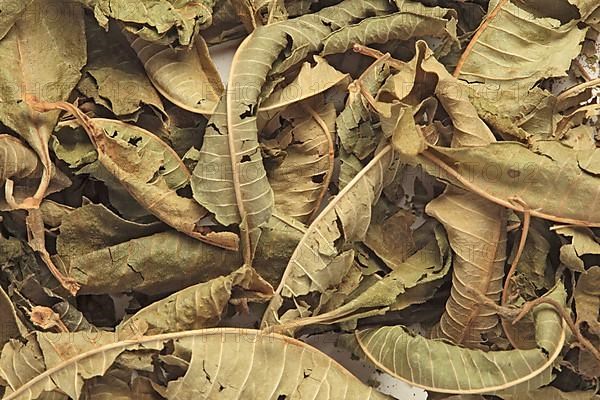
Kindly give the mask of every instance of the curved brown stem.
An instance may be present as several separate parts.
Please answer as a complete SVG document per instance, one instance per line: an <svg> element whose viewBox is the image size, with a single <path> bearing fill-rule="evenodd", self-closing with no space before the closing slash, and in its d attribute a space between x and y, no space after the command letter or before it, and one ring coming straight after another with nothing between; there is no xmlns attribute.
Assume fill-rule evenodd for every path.
<svg viewBox="0 0 600 400"><path fill-rule="evenodd" d="M443 170L460 183L465 188L492 202L512 210L523 213L527 210L522 206L516 205L507 200L494 196L471 182L450 166L433 154L429 148L421 153L421 155ZM573 219L549 214L536 210L528 210L532 217L536 217L555 222L572 225L591 227L600 227L600 222L593 222Z"/></svg>
<svg viewBox="0 0 600 400"><path fill-rule="evenodd" d="M600 351L586 338L581 333L581 332L569 314L560 303L552 299L542 297L525 303L521 309L521 311L513 321L513 325L519 321L535 307L541 304L547 304L551 306L559 313L570 329L578 342L584 349L588 351L600 362Z"/></svg>
<svg viewBox="0 0 600 400"><path fill-rule="evenodd" d="M505 306L507 302L512 279L514 275L525 246L529 230L531 218L531 214L523 200L517 197L512 199L526 209L523 215L523 226L518 247L513 261L505 279L501 299L501 306ZM507 319L501 317L501 323L506 337L514 348L518 348L517 344L512 336L510 328L509 328Z"/></svg>

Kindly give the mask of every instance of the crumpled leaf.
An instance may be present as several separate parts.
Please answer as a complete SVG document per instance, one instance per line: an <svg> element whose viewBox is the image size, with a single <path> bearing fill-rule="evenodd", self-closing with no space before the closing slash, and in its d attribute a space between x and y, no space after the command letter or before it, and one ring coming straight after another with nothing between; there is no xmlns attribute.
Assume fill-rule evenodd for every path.
<svg viewBox="0 0 600 400"><path fill-rule="evenodd" d="M0 199L0 210L7 210L15 208L26 199L34 195L39 179L43 173L44 167L39 160L35 152L28 147L17 138L6 134L0 134L0 153L3 165L0 169L0 184L3 186L10 185L12 189L8 191L12 196L5 199L6 189ZM45 194L51 194L64 189L70 185L70 180L59 170L51 163L51 179Z"/></svg>
<svg viewBox="0 0 600 400"><path fill-rule="evenodd" d="M372 221L367 231L364 242L392 271L399 269L402 264L416 249L416 245L412 236L412 226L415 221L415 216L405 210L401 210L381 221Z"/></svg>
<svg viewBox="0 0 600 400"><path fill-rule="evenodd" d="M118 240L114 229L110 228L104 231L104 236L92 242L90 247L77 236L87 231L85 225L79 225L80 229L66 235L59 235L60 248L73 248L69 261L71 274L81 286L80 294L99 294L125 292L133 290L151 295L180 290L196 282L205 282L223 275L230 274L243 264L241 256L238 252L227 251L198 241L175 231L169 231L135 237L134 235ZM274 217L265 228L264 234L259 244L254 265L260 275L272 284L277 284L292 253L303 234L302 228L284 223ZM117 217L113 215L112 220L116 222ZM59 251L59 257L64 258L63 254ZM126 236L127 229L122 229Z"/></svg>
<svg viewBox="0 0 600 400"><path fill-rule="evenodd" d="M498 301L501 293L506 247L506 215L504 209L475 194L448 187L444 193L427 204L426 212L442 223L446 229L451 247L456 256L454 261L452 291L439 325L434 331L434 336L443 337L465 347L479 347L486 333L493 330L498 325L498 318L493 310L483 304L473 293L478 292L494 301ZM478 116L474 107L460 95L460 82L449 74L435 58L424 42L420 41L416 45L416 56L408 63L393 63L398 72L390 76L380 91L379 97L391 94L399 101L398 105L419 103L431 89L451 118L454 130L452 141L452 148L483 146L496 140L490 130ZM409 156L422 152L427 145L411 148L410 144L419 141L413 137L422 135L413 124L393 131L392 143L399 152ZM437 79L431 83L432 74Z"/></svg>
<svg viewBox="0 0 600 400"><path fill-rule="evenodd" d="M456 34L456 13L450 9L439 7L427 7L417 1L407 0L395 0L400 11L383 16L369 18L354 24L346 26L328 35L324 40L322 56L339 53L340 49L347 48L349 43L384 43L394 40L406 40L418 37L435 37L444 39L448 41L457 41Z"/></svg>
<svg viewBox="0 0 600 400"><path fill-rule="evenodd" d="M471 84L467 90L471 103L475 106L480 117L491 127L509 139L516 139L530 141L537 139L551 139L557 122L555 113L556 97L549 92L538 87L533 88L527 91L523 90L519 91L501 88L496 88L483 84Z"/></svg>
<svg viewBox="0 0 600 400"><path fill-rule="evenodd" d="M349 75L340 72L328 64L324 57L314 56L315 64L314 66L307 62L303 63L297 77L291 82L283 88L272 93L265 101L260 104L259 113L277 110L321 93L332 87L347 81Z"/></svg>
<svg viewBox="0 0 600 400"><path fill-rule="evenodd" d="M290 259L276 293L284 298L296 298L314 292L324 295L340 285L352 267L354 255L351 244L364 239L371 219L371 207L377 200L386 184L393 180L398 166L395 154L390 146L386 146L357 175L319 214L309 227ZM267 311L267 315L277 312L278 295L276 296Z"/></svg>
<svg viewBox="0 0 600 400"><path fill-rule="evenodd" d="M179 49L164 45L147 41L139 37L128 35L132 47L136 52L150 79L158 91L171 102L180 107L191 112L209 115L213 113L224 90L223 83L209 54L206 43L201 35L197 35L190 49Z"/></svg>
<svg viewBox="0 0 600 400"><path fill-rule="evenodd" d="M364 99L361 89L366 90L371 96L375 96L381 86L389 75L390 70L388 65L383 58L374 62L363 72L359 78L351 83L348 87L348 95L344 108L336 119L336 123L337 135L340 139L341 145L345 151L352 153L361 160L364 159L372 153L379 142L380 136L376 134L376 130L374 126L376 121L376 116L369 109ZM344 163L342 162L341 170L344 171ZM344 160L344 152L342 152L341 159Z"/></svg>
<svg viewBox="0 0 600 400"><path fill-rule="evenodd" d="M176 229L196 239L231 250L238 250L238 236L230 232L207 232L197 225L208 213L192 199L178 195L177 190L188 184L189 172L176 153L160 139L144 129L118 121L99 119L91 119L75 107L67 103L34 103L37 109L44 111L63 109L71 113L85 130L95 147L98 154L98 160L107 171L117 178L133 198L141 205L164 222Z"/></svg>
<svg viewBox="0 0 600 400"><path fill-rule="evenodd" d="M114 333L98 331L91 337L86 333L81 332L68 335L38 332L28 340L26 344L13 340L4 346L0 360L0 377L9 383L4 398L19 398L15 392L26 383L32 382L31 386L26 390L27 398L38 399L43 392L56 391L61 391L74 399L79 399L84 380L104 374L123 349L107 349L101 352L94 357L71 363L67 361L88 351L92 352L100 347L114 342ZM51 370L58 367L54 373L50 374L43 380L31 381L45 371ZM22 391L20 396L24 396Z"/></svg>
<svg viewBox="0 0 600 400"><path fill-rule="evenodd" d="M166 115L161 99L146 75L142 66L136 58L128 43L115 26L106 33L93 21L87 18L86 23L86 33L88 52L88 62L84 70L84 76L78 85L78 90L88 97L93 98L95 102L107 108L117 116L132 119L137 119L137 115L140 111L142 106L147 105L151 107L166 120Z"/></svg>
<svg viewBox="0 0 600 400"><path fill-rule="evenodd" d="M95 17L100 25L106 29L111 18L123 24L125 30L145 40L162 44L185 47L191 45L200 28L210 25L212 21L212 9L216 1L212 0L193 1L189 0L178 1L172 0L78 0L93 8Z"/></svg>
<svg viewBox="0 0 600 400"><path fill-rule="evenodd" d="M529 229L524 249L517 267L516 273L524 278L527 283L531 283L533 286L529 295L533 296L536 290L549 289L553 286L553 281L552 270L547 260L551 249L551 245L545 233L545 226L534 222Z"/></svg>
<svg viewBox="0 0 600 400"><path fill-rule="evenodd" d="M273 209L273 196L263 165L257 138L257 120L258 102L269 71L284 50L291 44L291 53L307 55L312 49L318 50L324 37L338 26L342 26L353 20L386 11L390 6L388 2L378 0L366 2L351 0L347 0L334 7L325 8L316 13L256 29L238 48L232 62L229 82L230 94L221 100L222 105L218 106L216 113L221 113L213 123L215 132L207 132L201 154L204 158L199 161L195 176L201 181L205 179L213 181L213 191L203 191L214 197L215 186L214 181L218 181L219 196L226 199L221 212L215 212L217 218L222 224L239 223L244 249L244 261L249 264L260 233L260 227L266 223ZM206 204L207 208L212 211L211 206ZM289 38L290 32L296 32Z"/></svg>
<svg viewBox="0 0 600 400"><path fill-rule="evenodd" d="M327 313L297 321L293 321L288 325L284 325L282 329L297 328L304 325L338 323L380 314L390 311L402 310L413 304L418 304L426 300L427 296L421 296L422 289L429 293L434 292L442 283L450 268L452 258L446 238L441 230L436 230L436 238L403 262L396 270L377 280L362 292L344 304Z"/></svg>
<svg viewBox="0 0 600 400"><path fill-rule="evenodd" d="M600 267L593 266L580 276L574 291L574 297L576 305L577 315L577 321L585 322L589 327L590 331L596 335L600 335L600 322L597 320L600 313L600 286L598 285L600 278Z"/></svg>
<svg viewBox="0 0 600 400"><path fill-rule="evenodd" d="M116 329L117 333L124 338L139 335L152 335L196 329L216 327L219 323L228 303L233 302L267 302L272 294L273 288L258 275L251 267L244 266L238 270L226 276L221 276L210 281L191 286L153 303L138 312L120 324Z"/></svg>
<svg viewBox="0 0 600 400"><path fill-rule="evenodd" d="M499 13L491 21L478 39L460 71L460 78L472 82L478 82L518 90L528 89L539 80L550 77L566 75L572 59L579 54L587 29L578 29L576 20L561 26L560 21L549 18L539 18L509 1L503 5ZM495 0L489 4L488 14L492 11L499 1Z"/></svg>
<svg viewBox="0 0 600 400"><path fill-rule="evenodd" d="M122 219L101 204L87 204L72 211L69 215L64 217L60 227L60 233L57 239L57 249L62 265L70 266L72 262L77 260L94 250L112 246L127 240L154 234L164 230L164 224L144 224L136 223Z"/></svg>
<svg viewBox="0 0 600 400"><path fill-rule="evenodd" d="M566 227L560 227L555 230L560 235L573 238L571 244L564 244L560 249L560 261L575 271L580 272L585 272L585 268L584 261L580 258L584 255L589 254L600 254L600 245L596 238L590 230L582 228Z"/></svg>
<svg viewBox="0 0 600 400"><path fill-rule="evenodd" d="M363 383L334 361L309 345L291 338L274 334L265 334L258 331L233 328L219 328L180 332L157 336L150 336L127 341L115 342L112 333L98 335L94 343L82 334L73 334L72 338L50 334L37 333L36 338L41 347L36 362L40 374L35 382L30 380L36 375L22 375L19 380L12 379L13 396L28 394L29 398L36 399L44 391L59 389L74 398L79 398L84 381L105 373L118 355L141 347L162 349L168 340L172 340L174 345L170 359L162 362L176 362L185 365L182 376L167 383L165 398L180 398L191 399L199 393L204 393L208 396L238 396L255 399L269 399L274 395L292 398L297 393L303 397L316 397L320 393L327 398L374 399L389 399ZM31 356L31 351L23 351L21 343L12 343L14 354L2 358L2 365L16 357ZM271 369L264 366L278 364L282 374L273 374ZM49 369L64 361L54 372ZM232 371L246 371L241 374Z"/></svg>
<svg viewBox="0 0 600 400"><path fill-rule="evenodd" d="M419 335L414 335L401 326L392 326L368 329L356 333L360 346L367 356L377 367L410 384L437 392L463 394L491 393L499 391L503 393L515 393L532 390L547 384L552 378L552 366L565 341L565 334L561 317L550 305L538 305L533 311L536 324L536 334L537 348L529 350L516 350L485 352L480 350L462 348L442 341L426 339ZM563 285L559 284L549 295L560 303L564 304L566 293Z"/></svg>
<svg viewBox="0 0 600 400"><path fill-rule="evenodd" d="M289 127L281 131L275 139L263 141L262 145L267 148L267 152L272 152L276 166L268 170L269 181L273 189L276 208L286 215L295 218L301 222L306 223L315 216L322 204L332 176L334 167L334 133L335 107L330 103L323 104L319 102L314 106L305 104L298 107L289 108L280 114L279 119L283 118L289 121Z"/></svg>
<svg viewBox="0 0 600 400"><path fill-rule="evenodd" d="M442 223L446 229L449 241L455 256L453 267L453 282L451 294L439 324L439 331L435 333L441 337L451 339L454 343L468 347L478 347L485 335L496 327L499 321L495 311L482 303L481 299L474 296L473 291L478 292L496 302L500 299L504 274L504 264L506 257L506 214L504 209L493 204L475 194L456 190L451 190L430 202L426 209L427 213Z"/></svg>
<svg viewBox="0 0 600 400"><path fill-rule="evenodd" d="M27 96L34 95L42 100L51 101L65 101L81 77L80 69L85 65L86 59L85 41L80 40L84 37L83 13L80 7L71 3L69 7L69 13L62 14L55 11L66 5L64 0L35 0L24 10L23 15L0 43L0 57L7 61L0 77L0 118L3 124L14 130L31 148L37 155L43 167L43 172L37 189L33 195L20 203L21 208L37 208L46 194L53 170L48 147L48 142L59 115L56 111L43 115L34 111L26 101Z"/></svg>

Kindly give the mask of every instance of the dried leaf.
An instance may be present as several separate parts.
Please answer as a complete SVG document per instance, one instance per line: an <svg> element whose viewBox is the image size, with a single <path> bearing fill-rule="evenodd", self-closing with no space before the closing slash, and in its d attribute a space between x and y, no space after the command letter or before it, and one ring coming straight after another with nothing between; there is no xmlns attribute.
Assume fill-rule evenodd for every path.
<svg viewBox="0 0 600 400"><path fill-rule="evenodd" d="M71 113L85 130L98 152L98 160L125 188L137 202L157 217L174 228L194 238L226 249L237 250L238 244L237 234L227 232L205 232L197 225L208 212L192 200L179 195L176 191L186 185L189 178L189 172L177 154L165 143L155 135L138 127L117 121L101 119L90 119L77 108L67 103L43 103L35 102L35 108L44 111L63 109Z"/></svg>
<svg viewBox="0 0 600 400"><path fill-rule="evenodd" d="M227 102L227 107L221 104L216 113L223 113L215 123L215 132L205 137L202 155L207 158L197 164L204 169L195 174L199 179L220 180L220 194L225 197L228 208L224 215L215 214L222 223L226 219L240 225L244 250L244 261L250 263L260 232L260 227L266 223L272 211L273 203L273 195L264 170L257 138L257 121L258 101L269 71L279 57L280 53L291 43L292 51L299 55L295 50L301 47L304 54L320 46L320 40L332 31L335 26L342 26L355 19L386 10L389 6L388 2L378 0L366 2L351 0L345 0L341 5L324 9L316 13L264 27L256 30L238 47L231 65L229 87L234 89L221 103ZM296 32L289 40L289 32ZM215 171L222 176L214 178ZM320 21L328 21L325 25ZM225 120L227 127L225 132ZM234 203L229 199L235 199Z"/></svg>
<svg viewBox="0 0 600 400"><path fill-rule="evenodd" d="M291 397L297 393L304 397L326 396L324 398L379 399L389 398L361 382L333 360L305 343L284 336L263 334L259 331L228 328L180 332L120 342L110 341L115 337L110 334L97 335L95 342L80 334L75 334L67 341L62 337L50 334L38 334L36 338L41 348L41 356L37 363L41 373L34 382L31 375L24 375L12 384L13 393L4 399L11 400L27 392L30 399L35 399L44 391L59 389L74 398L79 398L84 381L105 373L118 355L127 350L135 350L141 346L161 349L168 340L174 341L173 356L185 362L186 368L180 378L169 381L165 393L166 398L192 399L199 393L204 393L208 396L240 396L244 398L265 399L275 396ZM17 357L27 356L21 344L12 343L14 353L2 359L2 365ZM283 374L272 374L265 365L276 365ZM240 375L232 371L246 371ZM47 369L42 373L44 362ZM7 375L1 368L0 373Z"/></svg>
<svg viewBox="0 0 600 400"><path fill-rule="evenodd" d="M314 66L307 62L303 63L297 77L291 82L283 88L272 93L259 107L259 113L266 112L271 112L300 101L307 99L325 91L337 85L347 82L349 76L338 71L327 63L326 59L316 56L314 58L315 62Z"/></svg>
<svg viewBox="0 0 600 400"><path fill-rule="evenodd" d="M436 231L436 238L399 265L397 269L375 282L356 297L351 299L346 303L329 312L302 320L292 322L288 325L284 325L285 330L291 327L296 328L303 325L316 324L327 324L343 322L365 317L384 313L389 310L401 310L412 304L417 304L426 300L420 300L415 296L422 286L427 288L427 292L434 291L443 283L443 279L450 269L451 259L447 240L441 231Z"/></svg>
<svg viewBox="0 0 600 400"><path fill-rule="evenodd" d="M441 341L426 339L421 336L412 334L401 326L386 327L370 329L358 332L357 337L361 347L371 361L381 369L410 384L437 392L465 394L490 393L500 391L507 392L512 388L512 392L529 391L547 384L552 378L552 366L559 354L565 339L561 316L549 305L541 305L534 309L534 318L536 322L536 339L538 347L531 350L517 350L486 352L479 350L461 348ZM550 295L558 301L564 302L566 294L561 283Z"/></svg>
<svg viewBox="0 0 600 400"><path fill-rule="evenodd" d="M227 276L222 276L207 282L188 287L146 307L122 323L116 329L121 338L145 335L152 335L196 329L215 327L219 323L228 303L237 300L267 302L273 290L271 286L266 282L250 267L245 266Z"/></svg>
<svg viewBox="0 0 600 400"><path fill-rule="evenodd" d="M103 30L92 20L86 19L86 34L88 53L88 63L84 70L84 76L78 85L78 90L88 97L93 98L96 103L104 106L109 109L117 116L137 119L137 114L143 105L152 106L156 113L166 119L166 113L159 95L146 75L142 66L130 48L128 43L115 26L107 32Z"/></svg>
<svg viewBox="0 0 600 400"><path fill-rule="evenodd" d="M3 164L0 170L0 183L5 187L4 194L0 200L0 210L6 210L18 208L18 204L33 196L36 190L39 179L43 174L44 168L37 156L33 151L18 139L10 135L0 134L0 153ZM69 186L70 180L52 164L50 164L51 172L51 180L45 194L51 194L61 190ZM4 198L8 192L9 196ZM8 184L10 189L6 188Z"/></svg>
<svg viewBox="0 0 600 400"><path fill-rule="evenodd" d="M587 29L578 29L576 20L561 26L560 21L549 18L539 18L509 1L503 3L499 12L491 21L478 39L460 71L460 78L472 82L477 82L519 90L528 89L540 79L557 76L564 76L570 65L572 59L578 55ZM488 14L492 12L499 1L490 2ZM508 64L506 60L513 61Z"/></svg>
<svg viewBox="0 0 600 400"><path fill-rule="evenodd" d="M123 350L122 348L108 348L102 351L97 350L103 346L109 346L114 343L114 333L98 331L88 336L88 333L74 333L69 335L37 332L26 344L16 341L12 341L5 345L0 360L0 377L9 383L4 399L24 398L37 399L43 392L54 391L61 391L76 400L80 397L84 380L104 374L117 357ZM80 357L87 352L91 352L92 357ZM44 375L40 376L45 370L47 374L43 380ZM25 390L24 385L29 386Z"/></svg>
<svg viewBox="0 0 600 400"><path fill-rule="evenodd" d="M453 283L451 296L446 305L446 309L440 321L438 336L451 339L454 343L468 347L477 347L484 339L485 335L497 326L498 318L494 310L486 306L472 292L477 292L496 302L500 299L506 254L506 219L505 210L474 194L456 190L450 190L427 205L427 212L443 224L446 229L451 247L456 256L453 265Z"/></svg>
<svg viewBox="0 0 600 400"><path fill-rule="evenodd" d="M387 146L333 199L311 224L292 255L276 292L285 298L296 298L314 292L326 294L339 286L352 266L354 254L350 244L364 239L371 219L371 207L378 199L384 186L393 179L397 168L396 157L391 147ZM273 300L267 315L276 312L276 300Z"/></svg>
<svg viewBox="0 0 600 400"><path fill-rule="evenodd" d="M201 2L186 0L182 1L160 0L78 0L93 8L94 14L98 22L102 27L107 28L110 19L114 19L123 24L125 30L134 34L147 41L158 42L162 44L179 46L183 47L191 45L200 27L208 25L212 22L212 9L216 0L206 0Z"/></svg>
<svg viewBox="0 0 600 400"><path fill-rule="evenodd" d="M508 208L521 209L510 201L517 195L527 206L533 216L562 223L589 226L600 226L600 216L596 207L588 207L588 199L595 197L598 190L597 177L584 172L578 164L576 151L556 141L538 141L532 150L517 142L506 142L492 143L486 146L466 148L447 148L435 147L435 151L448 161L443 162L451 168L440 169L440 164L434 164L420 155L417 162L407 159L408 163L421 165L435 176L448 180L455 185L479 190L489 199ZM466 178L458 182L455 172ZM550 192L554 195L549 197L543 194Z"/></svg>
<svg viewBox="0 0 600 400"><path fill-rule="evenodd" d="M451 41L456 41L456 15L454 11L446 8L436 7L427 7L417 1L407 0L395 0L400 11L383 16L368 18L358 23L346 26L332 33L325 38L321 55L328 55L342 52L352 44L357 43L361 44L384 43L394 40L407 40L420 37L436 37Z"/></svg>
<svg viewBox="0 0 600 400"><path fill-rule="evenodd" d="M272 153L278 165L274 168L268 170L269 180L274 192L276 208L284 214L306 223L319 211L325 197L334 170L334 133L335 107L331 103L317 104L316 110L310 105L293 108L289 108L278 117L289 121L289 128L281 131L275 139L263 141L263 145Z"/></svg>
<svg viewBox="0 0 600 400"><path fill-rule="evenodd" d="M68 259L71 273L82 287L80 294L96 294L125 292L133 290L151 294L158 294L180 290L196 282L205 282L223 275L229 275L243 264L240 253L227 251L198 241L174 231L169 231L136 237L126 229L127 225L115 224L119 219L113 215L108 221L113 221L114 227L120 227L125 234L120 236L115 234L116 229L112 228L104 229L104 236L89 242L85 241L86 225L82 224L67 235L59 235L60 248L69 248L73 256ZM257 250L255 265L261 276L273 284L278 282L290 256L302 235L301 229L273 218L265 227L265 231ZM64 254L59 251L59 257L65 258Z"/></svg>
<svg viewBox="0 0 600 400"><path fill-rule="evenodd" d="M48 146L48 142L59 115L55 112L43 115L35 112L25 100L27 96L33 95L45 101L65 101L81 77L80 70L84 65L86 60L85 41L80 40L84 34L83 11L77 6L70 2L69 13L62 14L56 11L65 5L65 0L55 0L47 1L35 0L24 10L23 15L0 43L0 57L9 61L0 77L0 118L4 124L15 131L26 142L37 155L43 167L43 172L37 189L32 196L22 201L19 206L23 208L37 208L46 194L52 172L52 166Z"/></svg>
<svg viewBox="0 0 600 400"><path fill-rule="evenodd" d="M192 47L188 49L179 49L147 41L141 38L130 35L131 45L137 54L147 72L148 76L158 91L171 102L180 107L191 112L209 115L213 113L224 90L221 80L208 52L208 48L202 36L197 34Z"/></svg>

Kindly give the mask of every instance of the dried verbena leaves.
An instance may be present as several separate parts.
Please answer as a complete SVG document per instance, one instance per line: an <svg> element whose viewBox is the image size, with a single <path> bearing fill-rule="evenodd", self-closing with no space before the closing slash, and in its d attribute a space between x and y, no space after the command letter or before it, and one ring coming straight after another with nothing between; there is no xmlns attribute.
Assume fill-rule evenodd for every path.
<svg viewBox="0 0 600 400"><path fill-rule="evenodd" d="M32 93L42 100L51 101L65 101L81 77L80 69L86 64L86 47L83 39L84 31L83 10L73 3L69 3L69 14L64 14L59 11L64 5L62 0L47 1L33 1L23 12L23 17L18 19L13 27L0 42L0 57L5 61L5 68L0 78L0 115L3 124L16 132L31 148L37 155L43 168L37 190L17 205L21 208L37 208L46 194L53 168L48 146L51 134L59 116L58 112L42 115L33 110L26 101L26 97ZM12 195L12 190L6 190L6 195Z"/></svg>
<svg viewBox="0 0 600 400"><path fill-rule="evenodd" d="M171 365L186 366L181 377L170 379L164 386L164 393L167 398L193 398L193 393L206 393L212 396L217 396L224 391L247 398L268 399L272 394L287 397L300 392L303 396L316 397L323 389L319 381L327 387L332 398L373 399L389 399L360 381L340 365L319 351L297 340L277 335L263 333L259 331L225 328L180 332L118 342L113 334L105 333L96 336L94 346L85 333L66 336L40 333L25 345L18 342L11 342L6 353L6 358L2 357L2 377L10 382L11 389L7 400L27 394L36 399L42 392L61 391L74 398L79 398L85 380L104 374L120 355L128 352L135 354L145 348L158 351L164 349L165 354L160 357L160 364L167 367ZM66 355L70 355L61 371L51 372L52 367L56 367L61 360L59 349ZM9 363L23 360L31 362L26 369L17 371ZM43 369L45 364L47 372L39 376L36 382L26 383L28 377L35 376L35 368ZM282 374L273 374L271 369L275 360ZM230 373L242 367L243 374ZM304 375L313 379L300 378ZM220 383L214 385L212 379Z"/></svg>
<svg viewBox="0 0 600 400"><path fill-rule="evenodd" d="M480 0L476 1L354 0L156 0L0 1L0 54L5 62L0 77L0 307L4 327L0 340L0 389L5 399L188 398L386 398L370 383L359 382L332 359L296 339L327 331L364 361L429 391L433 399L595 399L600 372L599 275L600 245L598 121L597 79L583 63L594 59L593 44L600 8L594 0ZM228 76L219 76L224 68L216 54L221 43L236 49ZM552 80L569 73L568 82Z"/></svg>

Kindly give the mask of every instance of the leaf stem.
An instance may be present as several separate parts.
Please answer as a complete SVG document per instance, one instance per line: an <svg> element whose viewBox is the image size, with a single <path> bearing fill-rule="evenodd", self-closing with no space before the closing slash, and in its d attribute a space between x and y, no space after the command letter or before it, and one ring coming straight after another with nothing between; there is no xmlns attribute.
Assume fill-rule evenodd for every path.
<svg viewBox="0 0 600 400"><path fill-rule="evenodd" d="M453 168L433 154L429 148L421 153L423 157L427 159L446 172L467 189L490 201L509 209L522 213L524 213L527 209L522 206L514 204L507 200L494 196L478 186L472 183ZM574 219L548 214L538 210L529 210L532 217L536 217L555 222L572 225L590 227L600 227L600 222L593 222Z"/></svg>
<svg viewBox="0 0 600 400"><path fill-rule="evenodd" d="M555 300L543 297L531 301L524 304L519 315L512 321L513 325L519 321L535 307L541 304L547 304L553 307L561 316L575 336L580 345L586 350L590 352L599 362L600 360L600 353L590 341L582 335L580 330L563 306Z"/></svg>
<svg viewBox="0 0 600 400"><path fill-rule="evenodd" d="M530 226L531 218L531 214L524 201L519 198L513 199L519 204L525 208L525 212L523 214L523 226L517 251L514 259L512 262L504 283L501 299L501 306L505 306L507 302L510 287L513 276L514 275L525 246ZM519 348L511 333L508 322L505 318L501 318L501 323L505 334L510 343L515 349Z"/></svg>
<svg viewBox="0 0 600 400"><path fill-rule="evenodd" d="M556 98L557 103L562 102L568 98L581 92L589 88L600 85L600 77L595 79L576 85L566 90L559 94Z"/></svg>

